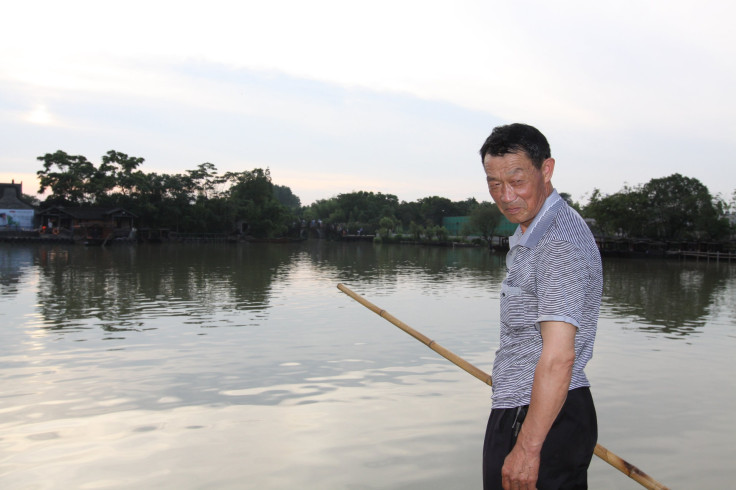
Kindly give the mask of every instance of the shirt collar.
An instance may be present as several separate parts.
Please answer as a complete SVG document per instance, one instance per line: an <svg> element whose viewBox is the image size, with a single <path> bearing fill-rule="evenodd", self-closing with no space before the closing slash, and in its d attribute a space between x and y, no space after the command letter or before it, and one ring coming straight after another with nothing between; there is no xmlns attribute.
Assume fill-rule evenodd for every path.
<svg viewBox="0 0 736 490"><path fill-rule="evenodd" d="M526 232L522 233L521 226L517 226L515 233L509 239L509 243L511 249L518 245L524 246L528 248L534 248L551 224L564 201L559 195L556 190L553 189L552 193L547 197L542 207L533 220Z"/></svg>

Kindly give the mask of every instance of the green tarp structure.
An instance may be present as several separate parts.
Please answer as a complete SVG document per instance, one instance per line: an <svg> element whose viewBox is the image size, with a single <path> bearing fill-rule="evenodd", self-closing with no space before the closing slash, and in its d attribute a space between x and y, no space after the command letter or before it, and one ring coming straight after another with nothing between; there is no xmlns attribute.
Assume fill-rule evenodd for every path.
<svg viewBox="0 0 736 490"><path fill-rule="evenodd" d="M477 235L479 233L472 231L464 234L464 225L470 221L470 216L455 216L453 217L444 217L442 221L442 226L448 230L450 236ZM518 225L510 222L504 217L502 216L499 224L494 231L494 236L512 236Z"/></svg>

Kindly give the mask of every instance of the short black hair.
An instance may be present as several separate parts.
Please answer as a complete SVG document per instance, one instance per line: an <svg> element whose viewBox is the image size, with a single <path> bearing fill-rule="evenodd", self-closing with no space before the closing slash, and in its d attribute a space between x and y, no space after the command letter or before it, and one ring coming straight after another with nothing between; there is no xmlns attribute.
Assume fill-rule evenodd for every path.
<svg viewBox="0 0 736 490"><path fill-rule="evenodd" d="M486 155L497 156L502 156L506 154L512 154L523 152L530 158L533 164L537 169L541 169L542 164L546 159L551 157L551 152L549 144L546 138L539 130L532 126L520 123L513 123L513 124L498 126L494 128L480 149L480 155L483 162Z"/></svg>

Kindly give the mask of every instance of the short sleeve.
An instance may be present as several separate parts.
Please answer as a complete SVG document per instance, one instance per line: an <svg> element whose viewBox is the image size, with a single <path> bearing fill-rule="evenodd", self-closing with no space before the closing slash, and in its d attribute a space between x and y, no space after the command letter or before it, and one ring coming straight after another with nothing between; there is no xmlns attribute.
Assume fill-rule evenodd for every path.
<svg viewBox="0 0 736 490"><path fill-rule="evenodd" d="M584 311L586 295L590 282L590 276L587 263L581 251L571 243L564 241L552 241L541 246L540 255L536 275L536 283L538 302L538 316L535 327L540 328L540 323L546 321L560 321L569 323L580 329Z"/></svg>

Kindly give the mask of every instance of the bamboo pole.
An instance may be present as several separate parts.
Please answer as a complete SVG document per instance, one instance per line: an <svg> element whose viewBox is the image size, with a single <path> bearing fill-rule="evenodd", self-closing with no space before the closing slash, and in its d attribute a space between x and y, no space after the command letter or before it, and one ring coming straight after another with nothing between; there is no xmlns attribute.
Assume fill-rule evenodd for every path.
<svg viewBox="0 0 736 490"><path fill-rule="evenodd" d="M492 380L491 376L412 328L389 313L370 302L341 283L336 286L342 292L421 342L462 369L488 385L492 387ZM635 466L629 463L599 444L594 448L594 454L646 488L652 490L669 490L666 486L658 482Z"/></svg>

